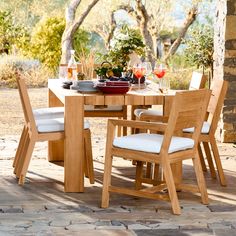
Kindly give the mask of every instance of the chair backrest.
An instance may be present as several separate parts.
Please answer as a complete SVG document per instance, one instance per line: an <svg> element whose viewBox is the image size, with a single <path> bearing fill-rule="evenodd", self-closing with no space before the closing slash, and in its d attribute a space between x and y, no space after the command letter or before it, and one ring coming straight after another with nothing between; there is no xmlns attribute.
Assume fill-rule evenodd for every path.
<svg viewBox="0 0 236 236"><path fill-rule="evenodd" d="M205 88L205 83L206 85L207 78L204 74L194 71L193 71L189 87L189 90L201 89Z"/></svg>
<svg viewBox="0 0 236 236"><path fill-rule="evenodd" d="M174 134L178 136L178 132L182 137L182 129L194 127L194 131L192 135L192 140L193 138L195 145L195 149L197 146L198 140L206 112L211 93L211 91L206 89L202 89L200 90L194 90L190 91L178 92L176 94L173 102L172 107L168 121L168 125L165 134L164 138L163 145L166 145L167 151L170 144L171 138Z"/></svg>
<svg viewBox="0 0 236 236"><path fill-rule="evenodd" d="M18 89L21 101L24 114L25 120L25 121L30 127L32 131L37 132L36 124L35 121L32 108L31 105L28 93L26 85L25 80L19 73L15 74L17 75L16 78L18 86Z"/></svg>
<svg viewBox="0 0 236 236"><path fill-rule="evenodd" d="M207 110L207 121L209 122L210 126L210 132L216 133L215 132L216 128L217 130L217 125L220 118L221 111L226 93L228 88L228 82L220 79L214 79L211 86L212 93L211 96Z"/></svg>

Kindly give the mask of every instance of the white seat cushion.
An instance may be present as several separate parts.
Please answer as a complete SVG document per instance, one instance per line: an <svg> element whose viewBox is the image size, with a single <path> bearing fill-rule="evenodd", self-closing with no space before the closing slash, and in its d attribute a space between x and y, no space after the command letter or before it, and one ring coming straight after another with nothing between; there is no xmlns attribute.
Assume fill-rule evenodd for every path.
<svg viewBox="0 0 236 236"><path fill-rule="evenodd" d="M203 134L208 134L210 129L210 124L209 123L205 121L203 124L201 132ZM188 129L183 129L184 132L189 133L193 133L194 129L195 128L186 128Z"/></svg>
<svg viewBox="0 0 236 236"><path fill-rule="evenodd" d="M34 109L33 112L35 119L46 119L59 118L63 118L64 116L64 107L47 107L49 108L44 108Z"/></svg>
<svg viewBox="0 0 236 236"><path fill-rule="evenodd" d="M36 124L38 132L42 133L47 132L53 132L64 131L64 118L56 118L52 119L40 119L36 120ZM86 121L84 123L84 129L89 129L89 123L90 122Z"/></svg>
<svg viewBox="0 0 236 236"><path fill-rule="evenodd" d="M161 110L157 110L151 109L147 110L149 109L135 109L134 112L135 116L139 118L140 118L141 115L145 115L158 116L163 116L163 111Z"/></svg>
<svg viewBox="0 0 236 236"><path fill-rule="evenodd" d="M117 106L119 105L115 106L108 106L104 108L99 108L101 107L96 108L95 106L91 105L85 105L84 108L85 111L101 111L99 110L104 111L122 111L123 109L123 107L121 106Z"/></svg>
<svg viewBox="0 0 236 236"><path fill-rule="evenodd" d="M143 152L154 153L160 153L161 148L163 140L163 135L156 134L152 134L140 133L141 134L136 134L122 137L118 137L114 139L113 144L116 147L132 150L143 151ZM188 149L193 148L194 144L194 143L193 139L181 137L174 137L173 135L171 142L168 153L171 153L179 151Z"/></svg>

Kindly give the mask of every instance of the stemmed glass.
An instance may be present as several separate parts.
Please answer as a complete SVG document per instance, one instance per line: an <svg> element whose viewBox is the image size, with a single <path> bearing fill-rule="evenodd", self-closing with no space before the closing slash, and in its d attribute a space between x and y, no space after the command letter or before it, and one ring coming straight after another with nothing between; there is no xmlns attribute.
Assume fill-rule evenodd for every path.
<svg viewBox="0 0 236 236"><path fill-rule="evenodd" d="M170 83L168 78L164 78L164 77L166 73L166 68L167 68L165 64L162 64L156 63L154 69L153 73L160 79L159 86L159 90L163 93L167 93L170 87Z"/></svg>
<svg viewBox="0 0 236 236"><path fill-rule="evenodd" d="M146 74L146 68L144 64L142 63L137 63L139 64L135 64L133 67L133 73L138 80L138 86L140 90L140 81L142 77Z"/></svg>
<svg viewBox="0 0 236 236"><path fill-rule="evenodd" d="M166 72L166 65L161 63L162 64L156 63L155 64L154 70L153 72L157 77L161 79L162 78L163 78Z"/></svg>
<svg viewBox="0 0 236 236"><path fill-rule="evenodd" d="M143 61L143 65L146 69L145 78L147 79L152 72L152 66L151 62L145 61L144 63Z"/></svg>

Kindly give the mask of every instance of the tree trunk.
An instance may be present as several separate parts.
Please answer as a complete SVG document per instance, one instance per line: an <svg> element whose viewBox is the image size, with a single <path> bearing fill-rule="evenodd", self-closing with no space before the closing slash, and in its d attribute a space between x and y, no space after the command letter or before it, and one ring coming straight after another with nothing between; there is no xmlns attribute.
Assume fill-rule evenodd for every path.
<svg viewBox="0 0 236 236"><path fill-rule="evenodd" d="M148 26L149 16L146 9L141 0L136 0L137 13L136 16L137 22L139 22L139 24L143 38L144 38L145 45L149 46L148 47L147 52L147 56L146 54L148 61L150 61L153 65L155 61L155 53L153 40L151 35L148 29Z"/></svg>
<svg viewBox="0 0 236 236"><path fill-rule="evenodd" d="M197 7L195 6L189 11L183 26L181 29L177 38L174 42L170 48L168 52L164 58L164 59L167 63L167 61L172 55L174 55L181 43L186 34L188 29L193 22L195 21L197 14Z"/></svg>
<svg viewBox="0 0 236 236"><path fill-rule="evenodd" d="M64 32L62 36L61 46L62 50L61 63L63 64L68 63L69 60L71 55L70 51L72 48L72 44L73 36L76 31L81 25L91 10L97 3L100 0L93 0L91 3L84 12L78 19L75 19L75 17L76 11L81 2L81 0L72 0L66 9L65 17L66 19L66 26Z"/></svg>
<svg viewBox="0 0 236 236"><path fill-rule="evenodd" d="M115 15L116 10L114 10L113 12L112 10L111 19L111 23L110 21L111 25L111 28L107 38L106 44L108 50L109 49L111 48L111 41L114 35L115 30L117 25L116 26Z"/></svg>

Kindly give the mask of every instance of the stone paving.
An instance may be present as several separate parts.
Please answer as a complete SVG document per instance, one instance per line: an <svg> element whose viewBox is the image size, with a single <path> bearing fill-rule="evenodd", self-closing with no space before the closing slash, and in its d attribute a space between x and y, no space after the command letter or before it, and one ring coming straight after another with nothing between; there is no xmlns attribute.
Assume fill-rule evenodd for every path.
<svg viewBox="0 0 236 236"><path fill-rule="evenodd" d="M144 199L123 195L111 194L110 208L106 209L100 209L102 184L106 125L106 120L90 119L93 141L93 149L96 183L91 186L86 178L85 185L85 193L63 193L63 167L47 162L47 143L37 143L29 169L25 185L19 186L13 173L12 163L19 138L19 132L11 131L14 135L3 134L0 128L0 235L86 235L120 235L124 236L135 235L141 236L146 235L177 236L200 235L236 236L236 148L234 144L219 144L220 153L228 184L228 187L221 187L218 180L211 179L209 171L205 174L210 202L208 206L201 204L199 196L186 192L178 192L182 213L179 217L172 214L170 204L167 202ZM131 186L133 182L130 178L134 176L134 167L131 162L120 158L114 160L114 182ZM184 179L191 183L196 181L190 161L185 161L184 166ZM20 114L14 114L13 119ZM1 112L2 118L6 117ZM11 128L11 123L6 131ZM23 124L19 121L19 127Z"/></svg>
<svg viewBox="0 0 236 236"><path fill-rule="evenodd" d="M5 136L0 139L1 158L0 162L1 166L0 173L2 181L0 183L0 235L95 235L145 235L173 235L177 236L194 235L214 235L221 236L228 235L232 236L236 234L236 157L234 153L235 147L231 144L220 144L221 155L228 183L228 187L221 187L218 181L210 178L209 172L205 174L207 182L210 201L209 206L201 205L199 196L184 192L180 192L179 197L183 215L175 216L171 213L170 204L166 202L135 198L124 195L112 194L109 209L100 209L103 168L103 162L105 139L95 135L93 139L93 145L96 183L91 186L86 178L86 187L84 193L63 193L63 168L50 163L46 161L47 149L46 143L38 143L35 149L25 184L23 187L17 185L17 181L12 173L12 162L19 136ZM134 176L134 168L130 162L119 158L114 160L114 181L121 183L123 174L130 177ZM190 182L194 181L193 169L190 162L184 162L184 178ZM129 181L129 185L133 183Z"/></svg>

